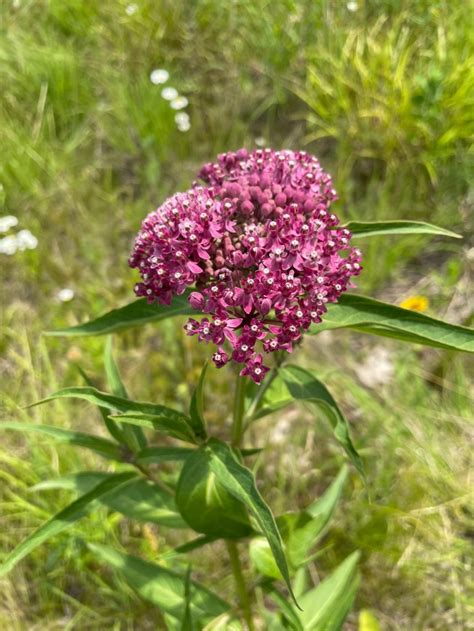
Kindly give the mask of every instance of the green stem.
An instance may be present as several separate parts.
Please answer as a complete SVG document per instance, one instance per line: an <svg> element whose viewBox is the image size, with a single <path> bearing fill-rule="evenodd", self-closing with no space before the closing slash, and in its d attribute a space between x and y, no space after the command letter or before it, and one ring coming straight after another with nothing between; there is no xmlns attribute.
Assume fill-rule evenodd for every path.
<svg viewBox="0 0 474 631"><path fill-rule="evenodd" d="M278 375L280 369L286 359L285 354L281 353L276 354L275 366L271 369L266 378L260 387L247 412L244 417L243 432L245 432L249 425L253 422L256 411L266 392L274 380Z"/></svg>
<svg viewBox="0 0 474 631"><path fill-rule="evenodd" d="M243 422L245 407L245 394L247 382L246 378L237 376L234 401L233 414L232 437L232 445L235 447L239 447L243 436Z"/></svg>
<svg viewBox="0 0 474 631"><path fill-rule="evenodd" d="M227 540L226 544L231 564L232 571L243 615L248 627L248 631L254 631L255 629L252 616L250 598L245 583L237 545L234 541Z"/></svg>

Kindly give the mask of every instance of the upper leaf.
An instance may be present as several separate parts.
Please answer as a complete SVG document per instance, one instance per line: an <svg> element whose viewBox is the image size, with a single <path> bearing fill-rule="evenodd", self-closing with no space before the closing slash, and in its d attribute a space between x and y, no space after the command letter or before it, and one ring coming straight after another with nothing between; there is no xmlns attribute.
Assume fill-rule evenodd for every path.
<svg viewBox="0 0 474 631"><path fill-rule="evenodd" d="M46 425L32 423L4 421L0 423L0 429L5 429L18 430L26 433L33 432L43 433L56 440L89 449L107 458L117 460L121 460L121 451L119 446L115 443L104 438L88 434L64 429L57 427Z"/></svg>
<svg viewBox="0 0 474 631"><path fill-rule="evenodd" d="M59 390L48 397L28 407L32 407L53 400L64 398L79 398L104 408L120 412L124 415L116 418L121 421L152 428L159 429L160 421L165 427L175 428L179 431L186 434L188 440L194 442L194 435L187 416L176 410L162 405L145 402L138 402L102 392L92 387L72 387ZM128 419L126 415L133 417ZM143 417L142 422L139 417Z"/></svg>
<svg viewBox="0 0 474 631"><path fill-rule="evenodd" d="M157 447L151 446L143 449L135 456L134 461L142 465L157 464L161 464L162 462L177 461L184 461L194 450L190 448L176 447L169 446Z"/></svg>
<svg viewBox="0 0 474 631"><path fill-rule="evenodd" d="M99 501L120 487L124 486L131 480L136 477L136 473L126 472L125 473L115 474L101 482L90 491L73 502L68 506L53 517L25 539L9 554L0 566L0 577L9 572L18 562L49 538L61 532L70 526L76 521L84 516L96 506Z"/></svg>
<svg viewBox="0 0 474 631"><path fill-rule="evenodd" d="M185 579L178 574L160 565L151 563L130 555L126 555L106 546L95 544L89 544L90 549L94 552L96 556L121 572L128 584L137 591L139 595L176 619L181 620L185 605ZM208 622L214 618L230 610L230 605L195 581L191 581L192 594L191 611L194 618L203 622Z"/></svg>
<svg viewBox="0 0 474 631"><path fill-rule="evenodd" d="M335 437L345 450L353 464L365 480L365 472L363 462L353 444L350 435L348 421L339 408L331 394L324 384L310 372L302 368L295 366L285 366L282 371L282 377L292 397L298 400L311 402L318 406L324 413L332 425Z"/></svg>
<svg viewBox="0 0 474 631"><path fill-rule="evenodd" d="M339 299L338 303L329 305L322 323L312 326L308 332L315 334L325 330L344 328L350 328L366 333L395 338L404 341L450 350L474 352L474 330L442 321L422 314L366 297L354 294L343 294Z"/></svg>
<svg viewBox="0 0 474 631"><path fill-rule="evenodd" d="M455 238L462 238L462 236L451 231L426 222L402 220L367 222L351 221L343 226L350 230L354 239L371 236L382 235L407 234L427 234L445 236Z"/></svg>
<svg viewBox="0 0 474 631"><path fill-rule="evenodd" d="M294 601L297 605L291 586L288 567L281 537L272 512L261 496L256 486L255 479L252 472L238 462L230 446L212 437L209 441L207 450L210 468L215 474L217 478L227 490L246 505L252 512L269 543L277 565Z"/></svg>
<svg viewBox="0 0 474 631"><path fill-rule="evenodd" d="M95 319L79 325L47 332L47 335L58 336L96 336L124 330L130 328L180 315L191 315L195 312L187 301L188 292L180 296L175 296L170 305L156 304L158 303L149 304L145 298L139 299L120 308L111 311Z"/></svg>
<svg viewBox="0 0 474 631"><path fill-rule="evenodd" d="M130 412L118 415L112 415L111 418L116 419L123 423L135 425L157 431L174 438L195 444L198 442L190 425L188 417L168 415L166 416L161 415L146 414L138 412Z"/></svg>
<svg viewBox="0 0 474 631"><path fill-rule="evenodd" d="M104 349L104 363L108 386L112 393L117 396L122 398L129 399L127 391L123 382L117 365L113 356L113 336L109 336L106 341ZM141 427L132 425L125 425L122 429L122 433L125 441L132 451L135 452L146 447L147 441L144 433ZM107 416L106 424L115 422Z"/></svg>

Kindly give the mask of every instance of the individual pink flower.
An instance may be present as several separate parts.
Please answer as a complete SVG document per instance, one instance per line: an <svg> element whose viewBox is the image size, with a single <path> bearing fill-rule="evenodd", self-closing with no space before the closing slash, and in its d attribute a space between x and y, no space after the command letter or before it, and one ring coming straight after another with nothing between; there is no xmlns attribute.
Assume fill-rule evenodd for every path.
<svg viewBox="0 0 474 631"><path fill-rule="evenodd" d="M185 328L188 335L198 335L199 340L217 345L218 350L212 357L219 368L231 359L246 365L241 373L260 383L268 369L259 350L269 353L279 350L290 352L311 324L320 323L328 303L334 302L351 285L351 277L361 273L361 252L349 245L351 234L347 229L338 227L338 219L329 209L336 196L330 176L324 172L315 158L305 152L257 150L250 153L241 150L220 155L217 163L209 163L201 169L200 176L206 186L195 185L193 189L173 196L146 218L136 239L129 265L139 269L142 281L135 286L136 294L152 302L170 303L173 296L194 288L188 297L191 307L208 316L200 321L190 318ZM223 350L226 343L232 353Z"/></svg>

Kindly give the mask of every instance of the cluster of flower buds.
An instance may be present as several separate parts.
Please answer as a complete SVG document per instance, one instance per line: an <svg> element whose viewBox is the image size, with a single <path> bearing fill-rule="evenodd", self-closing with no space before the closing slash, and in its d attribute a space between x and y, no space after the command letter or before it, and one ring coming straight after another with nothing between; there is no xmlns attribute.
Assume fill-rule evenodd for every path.
<svg viewBox="0 0 474 631"><path fill-rule="evenodd" d="M241 373L260 383L269 369L263 362L263 354L281 350L290 352L311 324L320 322L328 303L333 303L350 285L350 278L360 273L361 252L349 245L351 234L347 229L338 227L338 218L328 209L337 196L330 177L315 158L305 152L242 149L220 155L217 163L205 164L199 175L205 186L196 185L189 192L176 194L146 218L136 239L129 265L140 270L142 281L135 286L136 294L168 305L174 295L182 294L192 286L188 301L196 311L208 315L199 321L191 317L185 327L187 333L218 346L212 358L219 368L231 359L244 365Z"/></svg>

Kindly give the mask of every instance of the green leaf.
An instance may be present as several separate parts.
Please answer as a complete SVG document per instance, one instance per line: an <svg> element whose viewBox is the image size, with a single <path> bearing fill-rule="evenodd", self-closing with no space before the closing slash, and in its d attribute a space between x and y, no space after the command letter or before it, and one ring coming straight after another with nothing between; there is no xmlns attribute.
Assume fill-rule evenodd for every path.
<svg viewBox="0 0 474 631"><path fill-rule="evenodd" d="M126 442L124 438L122 430L119 426L114 420L109 418L106 409L99 407L99 411L105 424L107 429L112 437L120 444L125 444ZM96 387L96 385L93 381L81 367L77 366L79 372L87 385L91 387Z"/></svg>
<svg viewBox="0 0 474 631"><path fill-rule="evenodd" d="M362 222L354 221L347 223L344 227L350 230L354 238L360 238L381 235L425 234L444 236L455 238L462 238L462 236L451 231L426 222L402 220L394 220L392 221Z"/></svg>
<svg viewBox="0 0 474 631"><path fill-rule="evenodd" d="M326 578L315 588L304 594L301 598L302 611L298 614L306 630L317 631L333 631L340 628L349 611L353 601L358 584L357 564L360 556L359 552L355 552L348 557Z"/></svg>
<svg viewBox="0 0 474 631"><path fill-rule="evenodd" d="M283 581L281 573L277 565L268 541L265 537L256 537L251 540L249 547L249 554L251 562L257 571L264 576Z"/></svg>
<svg viewBox="0 0 474 631"><path fill-rule="evenodd" d="M219 538L213 536L207 535L203 535L198 537L176 547L172 552L172 556L174 556L174 553L181 554L185 554L189 552L193 551L211 543L217 540ZM165 553L165 559L167 556Z"/></svg>
<svg viewBox="0 0 474 631"><path fill-rule="evenodd" d="M79 398L104 408L121 412L122 416L112 416L122 422L131 423L139 426L166 431L162 428L176 428L176 433L170 434L195 443L194 434L189 424L189 418L180 412L170 408L157 404L133 401L103 392L90 387L71 387L59 390L48 397L27 407L31 407L54 400L65 398ZM181 437L186 434L186 438Z"/></svg>
<svg viewBox="0 0 474 631"><path fill-rule="evenodd" d="M185 461L194 451L194 449L189 448L164 446L162 447L147 447L142 450L135 456L134 461L141 465L158 464L171 461Z"/></svg>
<svg viewBox="0 0 474 631"><path fill-rule="evenodd" d="M203 631L242 631L242 626L240 622L229 614L222 614L222 615L208 623L204 628Z"/></svg>
<svg viewBox="0 0 474 631"><path fill-rule="evenodd" d="M125 330L134 327L180 315L191 315L197 313L188 303L188 291L184 294L173 298L171 305L149 304L144 297L120 308L111 311L91 321L75 326L48 332L46 334L52 336L96 336Z"/></svg>
<svg viewBox="0 0 474 631"><path fill-rule="evenodd" d="M294 571L306 563L311 549L315 544L334 513L348 475L348 467L343 467L333 482L323 495L301 512L289 512L277 517L276 521L284 543L291 570ZM250 557L255 567L262 575L274 578L282 578L276 565L267 541L262 538L253 538L250 544Z"/></svg>
<svg viewBox="0 0 474 631"><path fill-rule="evenodd" d="M192 569L188 568L185 579L185 591L184 595L185 605L181 622L180 627L180 631L195 631L196 629L193 619L191 611L191 570Z"/></svg>
<svg viewBox="0 0 474 631"><path fill-rule="evenodd" d="M265 593L269 595L272 600L277 604L283 616L290 624L292 629L299 631L304 631L304 628L299 617L298 613L292 605L287 600L276 588L275 586L270 583L263 585Z"/></svg>
<svg viewBox="0 0 474 631"><path fill-rule="evenodd" d="M271 510L265 502L257 489L254 477L250 470L243 466L237 461L231 448L226 444L214 438L211 438L206 449L209 456L209 465L219 481L225 488L252 511L262 531L269 543L277 565L295 603L297 604L291 587L288 567L280 534Z"/></svg>
<svg viewBox="0 0 474 631"><path fill-rule="evenodd" d="M205 439L207 435L203 410L204 382L206 373L208 366L208 362L206 362L201 372L198 383L193 393L190 404L190 410L189 410L191 421L191 425L196 436L202 439Z"/></svg>
<svg viewBox="0 0 474 631"><path fill-rule="evenodd" d="M131 412L126 414L116 415L112 415L111 418L120 420L121 423L128 423L160 432L171 437L191 443L196 444L197 441L186 417L170 415L166 417L162 415L144 414L137 412Z"/></svg>
<svg viewBox="0 0 474 631"><path fill-rule="evenodd" d="M333 515L345 484L348 473L347 467L343 467L326 492L303 511L296 513L287 513L277 518L277 523L286 545L287 554L292 567L297 569L306 562L311 549L316 543Z"/></svg>
<svg viewBox="0 0 474 631"><path fill-rule="evenodd" d="M203 447L194 452L186 461L182 469L176 490L176 502L180 512L185 520L195 531L215 537L231 539L248 536L252 531L247 513L244 504L227 490L210 467L208 449Z"/></svg>
<svg viewBox="0 0 474 631"><path fill-rule="evenodd" d="M178 574L162 566L148 562L133 556L124 554L106 546L95 544L89 544L90 548L98 558L120 571L127 583L143 598L180 621L185 605L185 579ZM191 611L196 620L206 623L230 610L230 605L195 581L191 581L193 594L191 606Z"/></svg>
<svg viewBox="0 0 474 631"><path fill-rule="evenodd" d="M335 437L345 450L351 461L364 479L365 481L365 472L363 462L354 446L350 437L349 426L348 422L337 405L334 399L324 384L320 381L309 371L299 367L289 365L282 368L277 379L283 380L292 398L298 401L307 401L314 404L323 412L330 422L334 432Z"/></svg>
<svg viewBox="0 0 474 631"><path fill-rule="evenodd" d="M107 378L108 386L112 393L117 396L128 399L129 397L120 375L118 368L113 356L113 336L108 336L104 348L104 365Z"/></svg>
<svg viewBox="0 0 474 631"><path fill-rule="evenodd" d="M108 336L104 349L104 365L109 389L114 395L125 399L129 399L127 391L121 378L119 370L113 356L113 336ZM141 427L128 424L122 428L122 433L127 444L134 453L147 446L147 440ZM108 422L115 422L109 417L107 417Z"/></svg>
<svg viewBox="0 0 474 631"><path fill-rule="evenodd" d="M9 554L0 566L0 576L5 575L23 558L48 539L69 527L97 506L97 502L116 490L125 485L136 476L134 473L127 472L125 473L116 474L100 483L89 492L79 498L58 513L24 540Z"/></svg>
<svg viewBox="0 0 474 631"><path fill-rule="evenodd" d="M173 497L152 482L141 477L137 477L120 487L119 491L113 491L100 501L105 506L130 518L142 522L151 522L173 528L187 528L187 524L183 520L178 511ZM111 479L115 474L100 472L81 472L44 481L33 487L31 491L51 490L60 488L70 490L80 494L89 492L100 483L107 479Z"/></svg>
<svg viewBox="0 0 474 631"><path fill-rule="evenodd" d="M350 328L360 332L394 338L408 342L450 350L474 352L474 330L438 320L420 313L384 303L380 301L354 294L343 294L339 299L338 303L328 305L328 310L320 324L314 325L308 330L313 335L325 330L344 328Z"/></svg>
<svg viewBox="0 0 474 631"><path fill-rule="evenodd" d="M347 466L343 466L336 477L323 495L312 502L305 510L308 513L319 523L319 532L322 532L329 522L334 513L341 496L348 477L348 470Z"/></svg>
<svg viewBox="0 0 474 631"><path fill-rule="evenodd" d="M58 441L85 448L93 451L108 459L121 460L122 458L120 447L112 441L99 437L79 432L64 429L57 427L33 423L0 421L0 429L7 429L21 431L25 433L36 432L44 434Z"/></svg>

